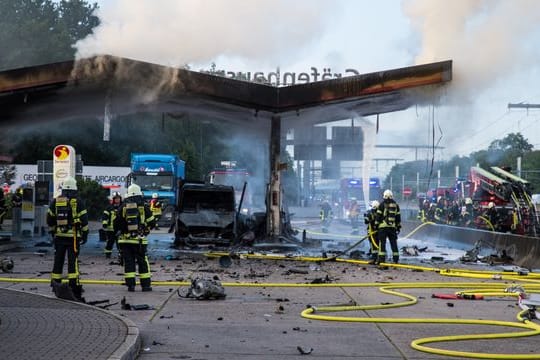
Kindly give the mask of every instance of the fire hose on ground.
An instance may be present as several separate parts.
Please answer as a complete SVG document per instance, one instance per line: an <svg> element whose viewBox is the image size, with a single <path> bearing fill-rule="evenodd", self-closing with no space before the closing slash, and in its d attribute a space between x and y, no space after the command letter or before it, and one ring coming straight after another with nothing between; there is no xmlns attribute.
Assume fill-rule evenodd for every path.
<svg viewBox="0 0 540 360"><path fill-rule="evenodd" d="M540 353L513 354L481 353L477 352L449 350L426 346L430 344L453 341L488 340L535 336L540 335L540 325L532 321L535 317L531 315L531 308L524 305L516 317L518 322L494 320L439 318L356 317L327 315L331 313L357 311L366 311L381 310L415 305L419 301L416 297L397 290L408 289L460 289L456 294L465 299L478 299L488 297L516 297L521 299L524 293L540 293L540 273L524 273L517 271L483 271L463 269L443 269L431 267L404 264L382 263L383 266L420 271L431 271L443 276L480 279L484 282L441 282L385 283L333 283L311 284L283 283L248 283L226 282L220 283L225 287L279 287L290 288L294 287L311 288L377 288L383 293L405 299L403 302L368 305L330 306L312 306L302 311L301 317L312 320L369 323L435 324L473 325L496 326L515 328L523 331L518 331L495 333L441 336L416 339L411 342L411 347L419 351L439 355L485 359L540 359ZM277 255L240 254L239 259L257 259L314 262L324 262L326 258L316 257ZM49 283L50 279L40 279L0 277L0 282L21 283ZM111 285L124 285L123 280L109 280L81 279L80 284ZM153 281L152 286L191 286L191 281ZM368 261L338 258L334 261L360 265L368 265ZM205 254L210 258L218 258L228 253L213 252ZM500 281L519 282L510 288Z"/></svg>

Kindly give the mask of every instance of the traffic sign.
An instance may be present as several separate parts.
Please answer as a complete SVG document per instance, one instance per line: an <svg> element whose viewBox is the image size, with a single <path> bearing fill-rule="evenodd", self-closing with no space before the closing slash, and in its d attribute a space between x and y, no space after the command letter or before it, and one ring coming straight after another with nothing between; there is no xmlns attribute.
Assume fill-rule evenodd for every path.
<svg viewBox="0 0 540 360"><path fill-rule="evenodd" d="M412 193L412 189L409 187L404 187L402 192L404 196L410 196Z"/></svg>

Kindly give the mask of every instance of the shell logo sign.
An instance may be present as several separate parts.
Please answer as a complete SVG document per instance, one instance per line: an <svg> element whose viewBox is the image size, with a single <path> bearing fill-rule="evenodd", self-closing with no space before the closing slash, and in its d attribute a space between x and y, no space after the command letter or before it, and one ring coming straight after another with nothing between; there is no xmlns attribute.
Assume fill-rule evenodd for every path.
<svg viewBox="0 0 540 360"><path fill-rule="evenodd" d="M53 152L55 157L59 160L66 160L68 157L70 153L70 145L69 147L65 145L60 145L55 147Z"/></svg>
<svg viewBox="0 0 540 360"><path fill-rule="evenodd" d="M75 150L72 146L68 145L57 145L53 151L53 175L54 197L59 196L61 192L61 186L63 182L68 176L75 177L76 165L76 154Z"/></svg>

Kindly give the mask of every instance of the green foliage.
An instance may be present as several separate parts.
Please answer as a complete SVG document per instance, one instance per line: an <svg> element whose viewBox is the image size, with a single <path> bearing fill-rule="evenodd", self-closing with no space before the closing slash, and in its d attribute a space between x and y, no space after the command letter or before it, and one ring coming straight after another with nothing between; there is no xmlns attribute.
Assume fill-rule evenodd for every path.
<svg viewBox="0 0 540 360"><path fill-rule="evenodd" d="M413 161L395 165L391 170L385 182L385 186L389 187L389 179L392 178L394 187L401 188L401 180L403 175L409 182L405 185L415 188L417 172L420 176L420 191L424 192L431 188L436 187L437 181L437 172L440 171L441 175L441 186L452 186L455 180L455 170L457 165L459 167L460 175L466 177L470 167L478 165L483 168L488 168L491 166L497 166L514 168L518 157L522 157L522 168L523 172L522 177L530 181L535 189L540 189L540 172L534 172L540 170L540 151L532 151L533 147L520 133L511 133L502 139L496 139L486 149L474 152L467 156L456 156L448 161L438 162L434 162L432 167L430 161Z"/></svg>
<svg viewBox="0 0 540 360"><path fill-rule="evenodd" d="M78 195L85 203L88 213L89 220L98 220L100 219L104 209L108 206L108 191L102 187L99 183L93 180L81 179L77 179Z"/></svg>
<svg viewBox="0 0 540 360"><path fill-rule="evenodd" d="M24 67L40 64L70 60L74 58L75 52L73 46L77 40L81 39L92 33L92 29L99 24L99 19L92 14L97 7L97 2L92 5L83 0L60 1L46 0L0 0L0 43L3 49L0 53L0 70Z"/></svg>
<svg viewBox="0 0 540 360"><path fill-rule="evenodd" d="M13 180L16 176L16 166L12 165L0 165L0 184L2 184L6 183L9 185L15 184Z"/></svg>

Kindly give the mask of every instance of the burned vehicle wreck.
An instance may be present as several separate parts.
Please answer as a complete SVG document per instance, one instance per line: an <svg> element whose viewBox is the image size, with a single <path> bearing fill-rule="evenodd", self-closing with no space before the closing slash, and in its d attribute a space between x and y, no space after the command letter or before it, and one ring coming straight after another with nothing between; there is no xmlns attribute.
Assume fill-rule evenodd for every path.
<svg viewBox="0 0 540 360"><path fill-rule="evenodd" d="M175 235L174 246L191 246L212 244L228 246L234 243L237 238L237 213L235 203L235 192L233 186L207 184L195 182L183 183L179 189L179 194L176 212Z"/></svg>

